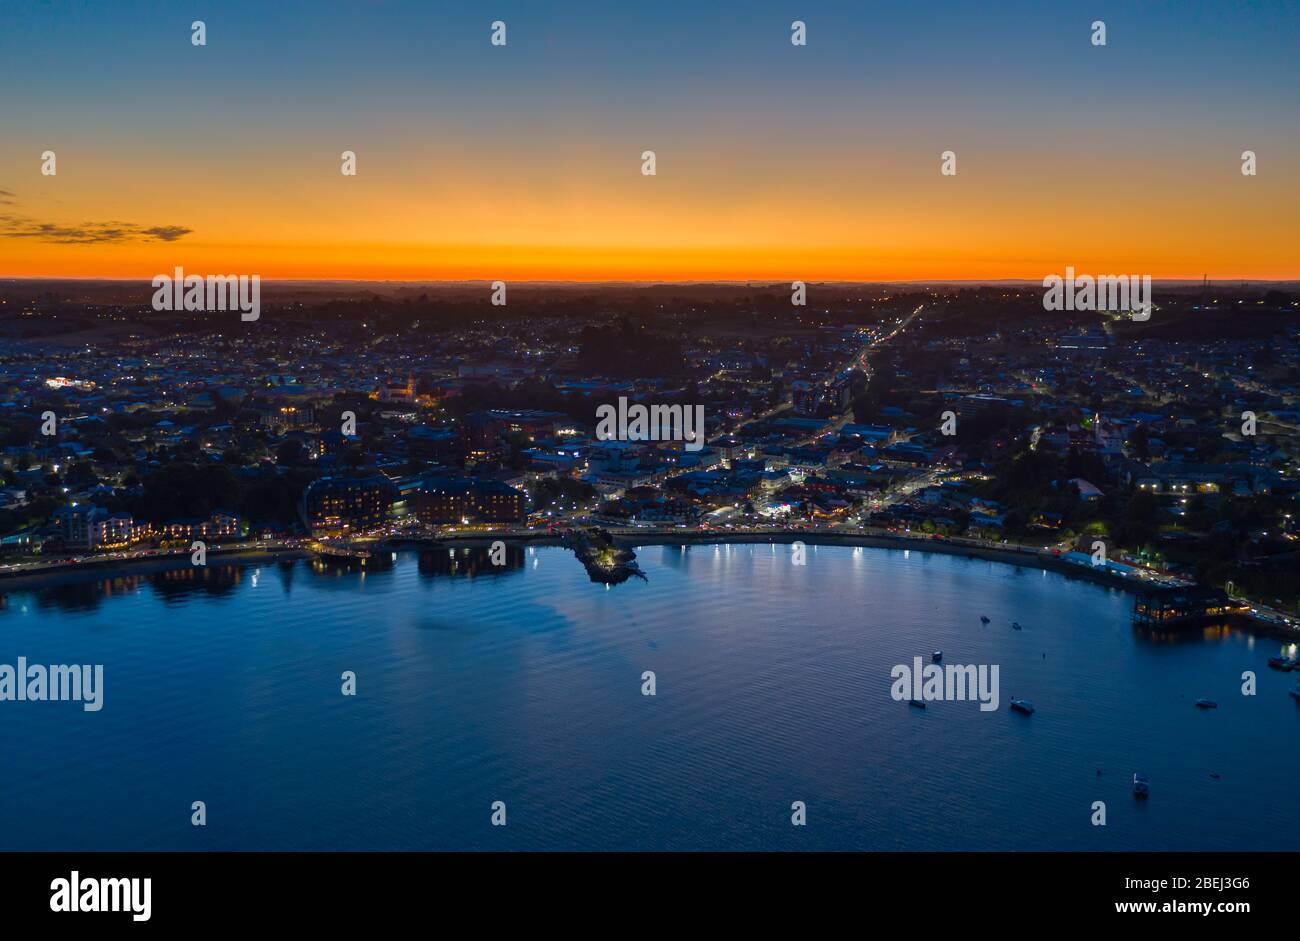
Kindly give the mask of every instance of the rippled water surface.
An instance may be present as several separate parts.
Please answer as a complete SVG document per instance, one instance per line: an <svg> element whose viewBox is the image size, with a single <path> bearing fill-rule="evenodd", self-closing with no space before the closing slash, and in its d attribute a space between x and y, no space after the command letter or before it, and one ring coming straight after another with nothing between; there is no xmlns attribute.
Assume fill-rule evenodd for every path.
<svg viewBox="0 0 1300 941"><path fill-rule="evenodd" d="M0 662L103 663L105 708L89 714L73 703L0 703L0 849L682 849L1298 849L1295 794L1300 770L1300 705L1286 694L1297 677L1266 668L1280 641L1229 629L1200 629L1159 637L1133 628L1128 595L1054 574L947 556L871 549L808 547L807 566L792 566L789 546L646 547L638 555L648 578L607 589L592 583L570 553L552 547L513 553L507 572L493 571L478 554L410 553L365 574L298 560L175 572L7 594L0 615ZM890 699L890 668L938 648L947 664L999 664L1002 709L986 714L969 702L938 702L923 711ZM1151 799L1134 801L1130 778L1139 769L1151 778ZM1012 695L1034 700L1031 718L1006 710ZM208 826L189 825L194 800L207 802ZM807 802L807 827L790 826L790 805ZM490 826L491 803L506 802L507 827ZM1245 670L1258 675L1258 696L1240 694ZM357 696L339 694L344 670L357 675ZM1089 823L1097 800L1107 805L1106 827ZM646 670L656 674L657 696L640 693ZM1217 700L1216 711L1193 707L1199 696Z"/></svg>

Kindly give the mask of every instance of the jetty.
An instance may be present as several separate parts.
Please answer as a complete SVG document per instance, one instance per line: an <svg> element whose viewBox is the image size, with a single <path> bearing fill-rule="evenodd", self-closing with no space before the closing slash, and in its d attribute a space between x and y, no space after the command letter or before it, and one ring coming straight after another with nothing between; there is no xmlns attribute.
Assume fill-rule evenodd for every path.
<svg viewBox="0 0 1300 941"><path fill-rule="evenodd" d="M307 545L308 550L316 555L338 559L359 560L363 562L371 558L371 553L368 549L348 543L313 541Z"/></svg>

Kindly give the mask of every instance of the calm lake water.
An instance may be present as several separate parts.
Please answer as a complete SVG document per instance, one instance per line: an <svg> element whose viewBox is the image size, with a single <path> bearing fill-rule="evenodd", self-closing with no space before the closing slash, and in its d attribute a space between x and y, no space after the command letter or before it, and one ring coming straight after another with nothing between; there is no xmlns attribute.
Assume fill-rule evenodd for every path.
<svg viewBox="0 0 1300 941"><path fill-rule="evenodd" d="M1299 849L1300 705L1286 694L1297 676L1267 669L1281 641L1221 627L1156 637L1131 625L1129 595L1053 574L963 558L890 550L808 547L806 566L792 566L789 546L646 547L638 556L649 578L609 588L591 583L571 553L552 548L515 551L507 571L493 570L481 554L411 553L366 574L300 561L189 570L7 594L0 615L0 663L103 663L104 708L92 714L73 703L0 702L0 849L1046 849L1050 850ZM891 667L938 648L947 663L1000 665L1002 709L985 714L972 702L938 702L921 711L889 697ZM1150 775L1152 797L1140 803L1130 793L1134 770ZM1011 696L1033 699L1038 711L1029 717L1007 711ZM207 802L207 827L189 824L194 800ZM491 804L506 802L507 827L490 826ZM791 802L807 804L807 827L791 826ZM356 672L357 696L340 695L341 673ZM1240 694L1245 669L1258 675L1258 696ZM1106 802L1107 826L1091 826L1092 803ZM656 672L657 696L642 696L642 672ZM1194 708L1199 696L1218 701L1216 711Z"/></svg>

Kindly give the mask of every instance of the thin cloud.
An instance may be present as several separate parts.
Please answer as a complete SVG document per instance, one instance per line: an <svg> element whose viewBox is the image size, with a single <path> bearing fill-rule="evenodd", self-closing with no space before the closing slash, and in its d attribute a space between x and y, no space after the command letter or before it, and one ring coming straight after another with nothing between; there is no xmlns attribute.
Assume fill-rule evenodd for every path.
<svg viewBox="0 0 1300 941"><path fill-rule="evenodd" d="M84 244L158 241L173 242L192 232L189 228L174 225L154 226L143 226L132 223L114 221L104 222L86 222L76 225L39 222L26 217L14 215L0 215L0 238L22 238L58 244Z"/></svg>
<svg viewBox="0 0 1300 941"><path fill-rule="evenodd" d="M175 241L187 234L191 233L193 230L179 226L158 226L143 230L145 235L153 236L155 238L164 241Z"/></svg>

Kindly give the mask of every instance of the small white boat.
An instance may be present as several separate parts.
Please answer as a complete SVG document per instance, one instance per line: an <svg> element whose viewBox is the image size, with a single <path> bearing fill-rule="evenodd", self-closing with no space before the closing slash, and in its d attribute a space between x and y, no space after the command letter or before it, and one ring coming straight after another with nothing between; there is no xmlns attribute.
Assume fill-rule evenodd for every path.
<svg viewBox="0 0 1300 941"><path fill-rule="evenodd" d="M1022 699L1017 699L1013 698L1010 702L1010 709L1021 712L1027 715L1032 715L1035 711L1035 707L1031 701Z"/></svg>
<svg viewBox="0 0 1300 941"><path fill-rule="evenodd" d="M1146 775L1141 773L1135 773L1133 777L1133 790L1136 798L1146 798L1149 794L1149 781Z"/></svg>
<svg viewBox="0 0 1300 941"><path fill-rule="evenodd" d="M942 650L935 650L932 655L932 662L938 662L942 660Z"/></svg>

